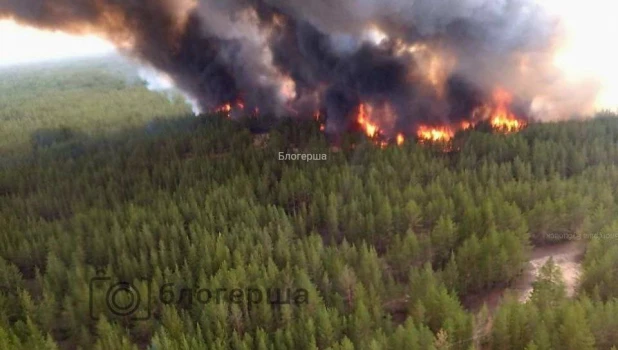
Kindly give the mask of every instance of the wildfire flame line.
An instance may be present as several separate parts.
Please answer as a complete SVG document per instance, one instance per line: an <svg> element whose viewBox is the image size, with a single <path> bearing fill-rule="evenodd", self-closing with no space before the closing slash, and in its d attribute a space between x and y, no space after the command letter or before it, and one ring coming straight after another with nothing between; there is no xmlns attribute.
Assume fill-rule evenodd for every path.
<svg viewBox="0 0 618 350"><path fill-rule="evenodd" d="M459 130L466 130L473 127L480 121L488 121L492 128L498 132L507 133L515 132L522 129L526 126L526 122L510 110L513 99L511 94L507 91L501 88L496 88L493 94L491 102L477 108L470 117L470 120L465 120L457 124L445 125L419 125L416 131L416 135L421 142L445 142L450 141ZM357 123L367 136L372 139L376 139L378 145L383 146L382 133L379 123L374 121L383 119L374 115L374 110L371 105L365 103L361 103L358 108L356 119ZM405 143L405 137L401 132L395 136L394 142L398 145Z"/></svg>
<svg viewBox="0 0 618 350"><path fill-rule="evenodd" d="M416 136L421 143L429 142L433 143L450 141L458 131L471 128L481 121L487 121L494 130L504 133L516 132L524 128L527 124L524 120L511 111L510 107L513 100L512 95L504 89L498 88L493 93L491 101L477 108L468 119L455 124L445 125L417 125ZM383 148L389 144L404 145L406 138L403 132L397 133L394 138L387 139L379 122L385 123L381 112L388 109L374 109L370 103L360 103L357 108L356 115L356 121L366 136L375 141L377 145ZM240 100L235 102L228 102L216 108L214 113L222 113L230 118L233 110L245 110L245 103ZM319 124L320 131L326 131L326 125L320 111L315 111L313 117ZM256 109L255 114L259 113Z"/></svg>
<svg viewBox="0 0 618 350"><path fill-rule="evenodd" d="M449 127L445 126L439 127L435 127L433 128L425 126L420 126L417 132L419 139L429 141L437 142L450 140L454 135L455 131Z"/></svg>

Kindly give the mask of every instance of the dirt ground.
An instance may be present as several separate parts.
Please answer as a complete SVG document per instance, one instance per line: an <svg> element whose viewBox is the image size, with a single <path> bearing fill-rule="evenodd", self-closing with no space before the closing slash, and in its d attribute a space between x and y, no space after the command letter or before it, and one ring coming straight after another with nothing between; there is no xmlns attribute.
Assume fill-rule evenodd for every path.
<svg viewBox="0 0 618 350"><path fill-rule="evenodd" d="M578 285L581 272L581 263L585 250L585 244L581 241L574 241L561 244L536 248L533 251L529 265L523 275L514 285L512 289L517 291L521 302L525 302L529 299L532 292L532 284L538 275L539 269L547 262L550 257L553 257L554 262L560 267L566 287L567 296L571 297L574 296Z"/></svg>
<svg viewBox="0 0 618 350"><path fill-rule="evenodd" d="M529 262L523 274L508 288L516 293L520 302L524 303L529 300L532 290L532 285L538 275L539 269L547 262L550 257L553 257L554 261L561 269L566 287L567 296L571 297L574 296L578 285L581 272L581 263L585 250L585 243L581 241L575 241L554 245L534 248ZM501 286L478 295L468 296L463 302L466 307L470 310L479 310L483 304L487 304L489 310L494 310L498 307L507 288L506 286Z"/></svg>
<svg viewBox="0 0 618 350"><path fill-rule="evenodd" d="M575 295L578 285L582 267L581 264L585 251L585 243L581 241L574 241L556 245L535 248L532 253L529 263L521 277L510 287L498 287L479 295L471 296L464 300L464 304L470 311L478 311L485 303L490 311L490 316L486 319L478 320L479 323L475 330L475 345L480 349L482 339L489 336L492 324L493 313L501 303L504 294L507 289L514 291L517 295L520 302L524 303L528 301L532 292L532 285L538 275L540 269L552 256L555 263L560 267L566 287L567 296L572 297Z"/></svg>

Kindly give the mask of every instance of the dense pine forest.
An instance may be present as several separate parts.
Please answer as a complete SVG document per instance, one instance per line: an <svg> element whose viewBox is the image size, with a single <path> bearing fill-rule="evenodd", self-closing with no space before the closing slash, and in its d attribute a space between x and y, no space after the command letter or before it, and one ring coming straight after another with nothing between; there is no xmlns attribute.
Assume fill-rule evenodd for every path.
<svg viewBox="0 0 618 350"><path fill-rule="evenodd" d="M505 135L472 129L457 135L448 153L442 145L417 144L411 140L400 146L378 147L360 135L345 135L334 148L315 120L274 120L264 117L234 121L221 114L194 116L180 96L150 92L126 63L111 58L104 62L81 62L0 70L0 349L290 349L410 349L581 350L618 348L618 118L609 113L588 120L533 124L519 133ZM530 298L523 302L511 287L523 275L533 250L570 241L586 246L576 294L568 296L559 266L551 259L541 268ZM93 283L131 282L142 296L136 310L121 316L106 307L106 287L93 289ZM227 297L231 289L249 290L305 290L308 298L298 303L279 295L261 301ZM280 154L325 154L326 158L310 161L280 159ZM498 305L483 305L484 296L499 291ZM204 301L196 292L201 288L213 291L212 299ZM159 297L163 290L174 296L173 301ZM225 290L226 298L215 300L217 290Z"/></svg>

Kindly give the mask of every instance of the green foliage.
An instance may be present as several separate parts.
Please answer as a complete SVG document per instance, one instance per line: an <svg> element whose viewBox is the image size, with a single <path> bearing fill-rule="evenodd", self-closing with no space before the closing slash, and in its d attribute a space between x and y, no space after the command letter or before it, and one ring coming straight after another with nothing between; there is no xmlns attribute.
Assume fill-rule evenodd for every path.
<svg viewBox="0 0 618 350"><path fill-rule="evenodd" d="M473 130L459 135L460 149L451 153L410 143L381 149L347 136L340 150L331 149L316 123L264 118L236 122L219 115L190 116L183 101L150 92L139 82L127 81L127 72L114 64L0 73L0 165L0 349L94 348L99 349L484 349L610 349L617 345L618 249L614 218L618 212L614 189L618 187L618 122L612 118L534 125L519 134L495 135ZM152 299L152 317L144 322L114 317L104 309L91 320L89 306L90 281L101 268L114 280L151 281L154 294L168 282L177 284L176 295L184 288L304 288L310 293L307 305L187 303L169 306ZM511 283L523 272L532 246L593 237L585 258L580 297L566 299L555 264L545 265L528 304L509 297L491 314L478 318L461 300ZM279 161L278 154L297 152L328 155L327 162ZM252 135L249 129L274 124L274 129L266 135Z"/></svg>

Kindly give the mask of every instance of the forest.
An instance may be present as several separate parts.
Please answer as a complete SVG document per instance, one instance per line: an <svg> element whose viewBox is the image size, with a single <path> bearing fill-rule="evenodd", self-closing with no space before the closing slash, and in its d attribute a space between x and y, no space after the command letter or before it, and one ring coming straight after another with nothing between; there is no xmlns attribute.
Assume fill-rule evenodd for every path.
<svg viewBox="0 0 618 350"><path fill-rule="evenodd" d="M113 57L103 61L86 61L0 70L0 349L237 349L342 350L361 349L618 350L618 116L606 111L590 119L530 124L524 131L505 135L478 129L458 133L449 152L439 145L419 144L410 140L399 146L378 147L361 135L349 134L335 148L314 119L269 119L255 116L233 121L220 113L195 116L180 96L150 92L128 64ZM551 259L541 267L529 300L522 302L511 288L524 271L533 249L558 244L575 239L586 246L576 294L568 296L559 266ZM134 311L120 315L110 308L106 283L129 282L141 296ZM303 291L307 297L300 301L266 293L262 301L234 296L229 290L251 290ZM469 302L497 289L501 291L501 302L494 307ZM279 153L326 154L314 161L280 160ZM210 301L200 297L199 288L213 292ZM164 290L174 296L173 303L158 295ZM105 285L93 289L93 280Z"/></svg>

